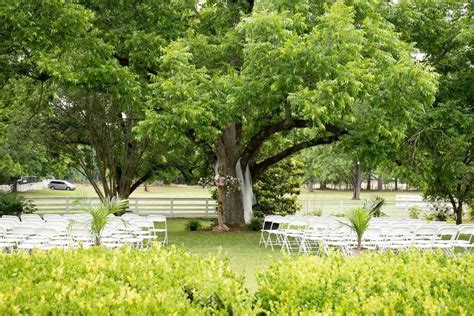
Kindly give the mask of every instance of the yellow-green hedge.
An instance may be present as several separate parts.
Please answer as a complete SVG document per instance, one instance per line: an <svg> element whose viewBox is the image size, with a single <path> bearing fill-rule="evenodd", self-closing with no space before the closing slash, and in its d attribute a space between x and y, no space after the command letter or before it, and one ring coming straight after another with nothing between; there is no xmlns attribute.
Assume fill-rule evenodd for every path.
<svg viewBox="0 0 474 316"><path fill-rule="evenodd" d="M235 276L226 263L220 259L199 257L174 248L162 249L154 247L145 251L125 249L113 251L100 248L77 250L42 252L37 252L32 255L19 253L14 255L0 254L0 315L21 314L45 315L50 314L91 314L95 315L124 314L144 315L148 314L165 315L171 314L182 315L223 314L233 313L237 315L248 314L251 307L247 292L244 288L242 279Z"/></svg>
<svg viewBox="0 0 474 316"><path fill-rule="evenodd" d="M397 255L389 253L385 254L368 253L354 258L343 258L334 254L327 258L303 257L296 259L288 258L274 265L258 276L259 284L256 296L264 309L274 314L297 314L302 312L309 315L319 314L384 315L472 315L474 311L474 256L466 255L461 258L449 258L441 254L402 253Z"/></svg>
<svg viewBox="0 0 474 316"><path fill-rule="evenodd" d="M345 258L333 254L326 258L311 257L287 258L271 266L258 276L259 285L256 294L251 294L244 288L243 280L232 272L225 261L214 257L204 258L170 247L165 250L155 247L145 251L126 249L113 251L100 248L44 252L8 254L0 253L0 315L21 314L44 315L70 314L115 315L122 314L145 315L207 315L214 314L229 315L296 314L403 315L470 315L474 310L474 256L466 255L461 258L449 258L441 254L406 253L397 255L368 253L356 258Z"/></svg>

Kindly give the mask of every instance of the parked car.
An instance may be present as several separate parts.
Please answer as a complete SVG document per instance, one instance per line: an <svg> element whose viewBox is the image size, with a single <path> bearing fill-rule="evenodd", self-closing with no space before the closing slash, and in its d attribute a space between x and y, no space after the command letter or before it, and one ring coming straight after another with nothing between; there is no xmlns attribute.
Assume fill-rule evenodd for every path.
<svg viewBox="0 0 474 316"><path fill-rule="evenodd" d="M51 180L48 185L48 188L52 190L66 190L71 191L76 189L76 186L73 184L65 180Z"/></svg>

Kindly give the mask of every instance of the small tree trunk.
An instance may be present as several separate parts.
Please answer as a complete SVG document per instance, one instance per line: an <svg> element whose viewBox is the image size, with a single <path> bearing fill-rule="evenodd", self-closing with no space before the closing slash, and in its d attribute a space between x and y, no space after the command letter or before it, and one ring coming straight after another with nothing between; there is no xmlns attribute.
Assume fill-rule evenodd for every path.
<svg viewBox="0 0 474 316"><path fill-rule="evenodd" d="M308 181L307 183L307 187L309 192L313 192L314 190L314 185L313 181Z"/></svg>
<svg viewBox="0 0 474 316"><path fill-rule="evenodd" d="M398 178L395 178L395 190L398 191Z"/></svg>
<svg viewBox="0 0 474 316"><path fill-rule="evenodd" d="M360 251L362 250L362 238L360 237L358 237L357 242L358 243L357 250Z"/></svg>
<svg viewBox="0 0 474 316"><path fill-rule="evenodd" d="M377 186L378 184L377 190L379 191L383 191L383 187L384 183L383 177L379 177L377 180Z"/></svg>
<svg viewBox="0 0 474 316"><path fill-rule="evenodd" d="M353 196L352 200L360 200L361 182L362 182L361 171L360 163L358 162L356 162L354 167L353 182L354 187Z"/></svg>
<svg viewBox="0 0 474 316"><path fill-rule="evenodd" d="M18 184L17 180L14 180L12 187L11 192L14 193L18 192Z"/></svg>
<svg viewBox="0 0 474 316"><path fill-rule="evenodd" d="M462 224L463 218L463 206L461 202L459 202L457 208L455 210L456 220L456 224L458 225Z"/></svg>
<svg viewBox="0 0 474 316"><path fill-rule="evenodd" d="M320 189L322 190L326 190L327 188L327 183L323 181L321 181L320 184Z"/></svg>
<svg viewBox="0 0 474 316"><path fill-rule="evenodd" d="M145 182L144 186L144 190L145 192L149 192L148 186Z"/></svg>

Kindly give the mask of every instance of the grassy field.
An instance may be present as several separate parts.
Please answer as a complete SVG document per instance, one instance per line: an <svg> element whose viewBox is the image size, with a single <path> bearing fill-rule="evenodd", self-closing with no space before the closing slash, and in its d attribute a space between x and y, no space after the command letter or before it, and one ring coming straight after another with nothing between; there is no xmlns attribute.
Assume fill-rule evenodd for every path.
<svg viewBox="0 0 474 316"><path fill-rule="evenodd" d="M145 191L143 186L140 187L130 196L133 197L210 197L210 194L208 190L199 186L175 185L164 185L162 186L149 186L147 191ZM79 184L75 191L65 191L51 190L47 189L34 191L24 192L23 195L30 198L39 197L70 197L87 195L88 196L96 196L96 195L91 185ZM350 200L352 197L352 191L332 190L316 190L312 192L303 189L299 199L304 200ZM419 194L416 192L403 193L397 192L388 192L366 191L361 191L361 199L375 195L379 195L389 200L394 200L397 194L410 194L408 195Z"/></svg>
<svg viewBox="0 0 474 316"><path fill-rule="evenodd" d="M260 232L248 232L250 231L218 233L210 231L205 231L189 232L185 230L185 225L188 220L168 220L169 240L170 245L182 246L188 251L196 254L203 255L213 254L228 258L231 268L244 277L247 288L253 292L256 288L256 274L259 270L263 270L270 264L282 258L285 255L278 250L273 251L258 245L260 236ZM204 227L210 226L210 221L201 221Z"/></svg>
<svg viewBox="0 0 474 316"><path fill-rule="evenodd" d="M320 209L324 215L332 215L346 211L362 205L363 200L372 196L378 195L386 199L386 203L384 207L384 211L387 215L407 217L407 209L398 207L395 202L396 195L402 194L415 195L419 193L415 192L402 193L398 192L393 192L361 191L361 201L352 201L352 191L332 190L317 190L310 192L303 189L299 199L302 205L301 213L307 214ZM209 191L199 186L173 185L165 186L149 186L146 192L143 186L137 189L130 197L134 198L182 198L186 197L191 198L211 198ZM96 195L93 189L90 185L78 185L76 191L59 191L44 189L44 190L24 192L24 195L29 198L54 197L94 197Z"/></svg>

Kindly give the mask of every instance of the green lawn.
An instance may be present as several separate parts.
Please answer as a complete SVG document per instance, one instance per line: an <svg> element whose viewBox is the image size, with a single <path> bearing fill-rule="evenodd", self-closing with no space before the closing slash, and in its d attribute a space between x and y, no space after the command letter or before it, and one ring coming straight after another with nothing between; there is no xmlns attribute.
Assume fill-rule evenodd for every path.
<svg viewBox="0 0 474 316"><path fill-rule="evenodd" d="M265 269L269 264L276 261L284 256L279 249L274 252L270 249L266 249L262 246L258 246L260 234L259 232L235 232L219 233L208 231L189 232L185 230L185 225L188 220L168 220L169 240L170 245L183 246L187 251L204 256L209 254L220 255L228 258L231 268L239 274L244 276L247 288L253 292L256 288L256 275L257 271ZM211 225L209 221L201 221L204 227Z"/></svg>
<svg viewBox="0 0 474 316"><path fill-rule="evenodd" d="M130 197L207 197L211 197L209 191L199 186L173 185L165 186L148 186L148 192L145 191L143 186L139 187ZM90 196L96 196L94 189L91 185L79 184L78 183L76 191L51 190L47 189L41 190L24 192L23 195L28 198L43 197L61 197Z"/></svg>
<svg viewBox="0 0 474 316"><path fill-rule="evenodd" d="M130 197L211 197L211 196L208 190L199 186L177 185L165 185L161 186L148 186L148 192L145 191L143 186L139 187ZM81 196L86 195L91 196L95 196L95 193L91 185L79 184L76 191L67 191L49 190L47 189L35 191L31 191L23 193L24 196L33 198L36 197L54 197ZM303 188L300 197L301 200L351 200L352 196L352 191L348 190L314 190L312 193ZM418 192L409 192L407 193L393 192L361 191L361 199L376 195L382 196L388 200L394 200L397 194L410 194L408 195L418 194Z"/></svg>
<svg viewBox="0 0 474 316"><path fill-rule="evenodd" d="M303 189L299 199L302 205L302 212L312 212L318 210L322 210L324 215L332 215L346 211L361 206L364 199L377 195L384 197L387 201L384 207L384 211L387 215L394 216L406 216L406 209L398 207L394 201L397 194L419 194L415 192L402 193L398 192L393 192L361 191L361 200L357 201L352 201L352 192L349 190L317 190L310 192ZM146 197L181 198L185 197L196 198L211 197L209 191L199 186L173 185L168 185L164 186L149 186L146 192L143 186L138 189L130 196L140 198ZM66 191L44 190L25 192L24 195L29 198L52 197L70 197L85 196L94 197L95 193L91 185L79 184L76 191Z"/></svg>

